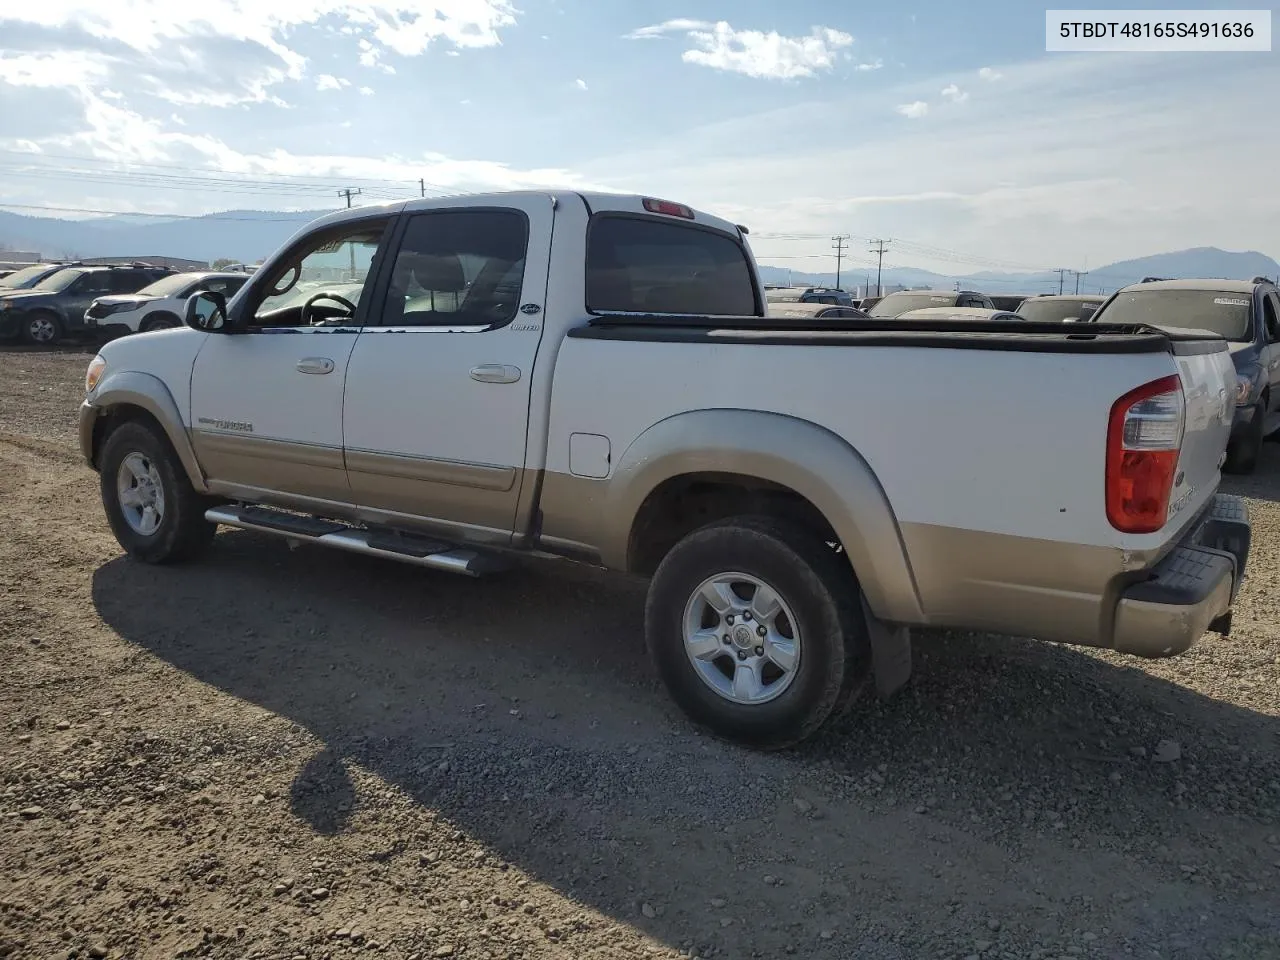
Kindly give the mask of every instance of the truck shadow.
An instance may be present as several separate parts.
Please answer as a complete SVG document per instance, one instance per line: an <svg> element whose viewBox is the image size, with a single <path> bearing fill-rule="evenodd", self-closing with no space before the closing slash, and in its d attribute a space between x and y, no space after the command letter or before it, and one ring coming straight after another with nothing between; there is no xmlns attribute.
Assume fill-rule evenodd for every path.
<svg viewBox="0 0 1280 960"><path fill-rule="evenodd" d="M300 725L325 744L316 756L300 761L288 802L299 824L323 836L344 832L363 802L353 766L374 774L543 883L674 946L718 949L718 956L780 955L786 943L808 943L801 956L858 946L847 940L819 941L822 928L859 926L879 957L914 956L909 930L972 926L995 874L1027 899L1004 906L1015 916L1036 914L1040 896L1072 897L1103 876L1131 883L1141 901L1106 920L1154 945L1176 929L1210 948L1246 929L1249 910L1270 917L1267 932L1280 945L1280 917L1256 895L1238 890L1224 908L1210 887L1187 884L1178 865L1193 862L1195 835L1211 848L1225 835L1241 848L1265 848L1280 808L1280 719L1199 695L1141 671L1066 647L959 634L921 636L913 684L887 704L865 698L830 732L791 754L761 755L718 743L691 730L652 678L642 646L643 585L587 570L525 566L498 578L475 582L236 532L222 535L208 559L193 566L157 569L115 559L95 571L92 596L100 617L123 638L203 682ZM753 911L754 927L708 922L707 901L718 896ZM1167 845L1168 871L1152 873L1129 854ZM1149 754L1159 740L1177 741L1184 756L1177 763L1154 763ZM786 890L759 882L765 872L789 877ZM1213 910L1217 925L1197 926L1195 916ZM760 931L771 923L780 931L772 941Z"/></svg>

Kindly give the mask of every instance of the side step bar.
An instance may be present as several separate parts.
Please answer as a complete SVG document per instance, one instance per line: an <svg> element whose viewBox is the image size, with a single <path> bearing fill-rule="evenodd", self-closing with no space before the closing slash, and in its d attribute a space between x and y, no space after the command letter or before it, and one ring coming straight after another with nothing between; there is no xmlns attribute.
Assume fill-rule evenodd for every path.
<svg viewBox="0 0 1280 960"><path fill-rule="evenodd" d="M347 551L404 562L432 569L475 577L505 569L506 565L496 556L411 534L390 530L365 530L334 521L261 507L228 505L207 510L204 517L210 522L245 530L281 536L302 542L310 542Z"/></svg>

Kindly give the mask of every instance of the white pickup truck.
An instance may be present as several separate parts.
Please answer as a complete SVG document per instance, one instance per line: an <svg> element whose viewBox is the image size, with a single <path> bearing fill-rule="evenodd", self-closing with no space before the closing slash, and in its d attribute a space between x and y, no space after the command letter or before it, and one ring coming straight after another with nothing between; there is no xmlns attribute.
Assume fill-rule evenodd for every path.
<svg viewBox="0 0 1280 960"><path fill-rule="evenodd" d="M677 204L648 198L563 192L494 194L351 209L315 221L266 262L230 302L206 293L190 300L185 326L110 342L90 363L79 423L84 456L99 473L108 522L127 553L148 564L188 559L209 545L219 524L476 576L516 553L578 560L651 578L643 630L658 671L681 708L716 734L770 749L803 740L874 680L884 695L907 679L912 626L970 628L1096 646L1152 657L1179 654L1209 629L1225 634L1248 554L1250 525L1244 501L1217 494L1220 464L1231 427L1234 375L1226 341L1206 333L1130 326L770 318L744 228Z"/></svg>

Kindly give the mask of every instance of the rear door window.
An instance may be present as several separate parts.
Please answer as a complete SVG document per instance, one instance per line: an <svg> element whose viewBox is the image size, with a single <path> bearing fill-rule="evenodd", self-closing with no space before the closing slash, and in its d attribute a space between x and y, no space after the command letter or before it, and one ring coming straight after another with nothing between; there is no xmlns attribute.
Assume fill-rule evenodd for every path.
<svg viewBox="0 0 1280 960"><path fill-rule="evenodd" d="M739 241L719 231L696 226L634 216L599 214L593 218L588 235L586 308L592 312L748 316L758 313L757 293L746 253Z"/></svg>

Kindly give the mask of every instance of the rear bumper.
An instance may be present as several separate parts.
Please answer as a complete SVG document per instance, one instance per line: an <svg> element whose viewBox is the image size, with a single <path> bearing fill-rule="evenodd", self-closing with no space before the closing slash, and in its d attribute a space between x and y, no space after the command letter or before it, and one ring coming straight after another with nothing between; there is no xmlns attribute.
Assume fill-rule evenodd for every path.
<svg viewBox="0 0 1280 960"><path fill-rule="evenodd" d="M1231 606L1245 573L1251 541L1251 526L1247 504L1239 497L1217 494L1202 517L1171 552L1150 570L1147 579L1124 588L1116 608L1112 646L1118 651L1149 658L1174 656L1185 651L1208 630L1225 634L1230 630Z"/></svg>

